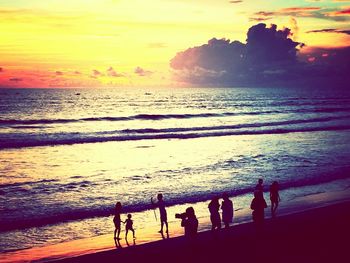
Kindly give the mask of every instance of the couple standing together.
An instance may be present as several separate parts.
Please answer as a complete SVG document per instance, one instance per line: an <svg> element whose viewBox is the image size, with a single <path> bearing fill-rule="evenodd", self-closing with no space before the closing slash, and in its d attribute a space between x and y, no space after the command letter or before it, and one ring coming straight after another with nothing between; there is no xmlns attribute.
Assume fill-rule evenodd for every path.
<svg viewBox="0 0 350 263"><path fill-rule="evenodd" d="M227 193L224 193L222 197L223 201L221 205L222 215L222 222L224 223L225 227L225 228L229 228L229 224L232 223L233 219L233 212L234 212L233 208L233 204L229 197ZM210 202L208 206L208 207L210 214L210 219L212 224L212 228L210 229L214 230L217 229L217 230L221 229L221 220L219 211L220 207L219 201L219 197L214 197Z"/></svg>
<svg viewBox="0 0 350 263"><path fill-rule="evenodd" d="M263 179L259 179L254 191L254 198L251 203L251 208L253 211L252 215L253 217L253 221L257 224L255 225L260 226L263 224L264 218L264 209L267 208L267 204L264 198L263 193ZM281 200L279 194L279 186L277 181L274 181L270 187L270 191L271 211L272 217L275 217L277 208L280 201Z"/></svg>

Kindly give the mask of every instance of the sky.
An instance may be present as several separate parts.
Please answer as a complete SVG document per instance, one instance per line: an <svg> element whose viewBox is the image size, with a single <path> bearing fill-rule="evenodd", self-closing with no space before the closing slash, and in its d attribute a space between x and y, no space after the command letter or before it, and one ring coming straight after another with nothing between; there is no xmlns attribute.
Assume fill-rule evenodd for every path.
<svg viewBox="0 0 350 263"><path fill-rule="evenodd" d="M264 78L267 84L282 85L291 75L286 76L283 72L292 70L294 75L300 74L306 70L314 75L321 74L320 67L332 68L339 65L344 68L332 74L333 83L335 75L343 76L349 68L348 63L340 58L349 55L350 39L350 1L336 0L273 0L269 1L255 0L232 1L228 0L35 0L0 0L0 87L71 87L164 86L219 85L257 85L258 78ZM273 52L261 44L275 47L275 43L282 52L279 59L262 58L258 69L250 62L257 54L253 49ZM274 35L273 39L264 42L264 33ZM254 36L247 43L249 31L253 32ZM233 62L225 61L227 54ZM262 22L265 26L253 27ZM243 44L240 49L235 41ZM282 34L284 40L280 43L279 39ZM244 59L231 59L237 56ZM299 64L292 63L296 58ZM285 50L284 43L290 47ZM186 61L192 61L190 66Z"/></svg>

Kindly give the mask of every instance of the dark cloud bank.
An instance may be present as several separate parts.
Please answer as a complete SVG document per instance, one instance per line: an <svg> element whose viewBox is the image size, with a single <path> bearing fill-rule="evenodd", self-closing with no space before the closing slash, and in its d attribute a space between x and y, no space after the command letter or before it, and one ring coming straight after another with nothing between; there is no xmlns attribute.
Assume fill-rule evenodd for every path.
<svg viewBox="0 0 350 263"><path fill-rule="evenodd" d="M247 39L245 44L238 41L231 41L227 39L212 39L206 44L177 53L170 63L177 80L193 84L209 86L254 86L258 87L269 86L283 87L288 86L300 86L319 87L323 86L334 87L345 87L350 82L350 47L335 49L310 49L306 52L300 53L300 49L305 48L304 44L291 40L292 32L287 28L278 30L276 25L267 26L261 23L251 27L247 33Z"/></svg>

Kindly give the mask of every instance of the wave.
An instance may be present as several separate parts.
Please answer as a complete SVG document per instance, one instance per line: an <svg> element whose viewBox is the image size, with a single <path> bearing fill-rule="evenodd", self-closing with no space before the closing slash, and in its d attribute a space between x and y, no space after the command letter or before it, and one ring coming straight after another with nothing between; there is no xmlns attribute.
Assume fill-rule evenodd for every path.
<svg viewBox="0 0 350 263"><path fill-rule="evenodd" d="M170 139L190 139L206 137L216 137L240 135L258 135L281 134L290 133L307 132L330 131L350 130L350 124L346 124L342 125L335 125L312 127L285 128L281 127L272 129L242 130L227 129L210 132L192 132L180 133L176 132L160 133L146 133L152 131L150 130L140 134L132 134L105 136L98 136L98 134L81 134L77 133L65 134L59 134L55 137L47 139L47 136L38 137L40 136L27 137L20 139L16 138L12 139L9 138L0 140L0 149L20 148L29 147L44 146L67 145L90 143L98 143L116 141L128 141L147 140Z"/></svg>
<svg viewBox="0 0 350 263"><path fill-rule="evenodd" d="M0 119L0 125L4 126L23 125L24 128L30 128L24 125L34 125L61 124L81 122L88 122L111 121L119 121L142 120L151 120L180 119L202 118L235 116L250 115L279 114L282 113L323 113L346 112L350 112L350 107L336 107L334 108L305 108L301 109L279 110L256 111L242 112L235 112L213 113L184 114L140 114L128 116L113 117L109 116L105 117L94 117L74 119L25 119L21 120L15 119Z"/></svg>
<svg viewBox="0 0 350 263"><path fill-rule="evenodd" d="M65 211L50 212L49 215L45 215L35 218L35 214L28 218L17 218L16 220L0 218L0 232L37 227L53 224L99 217L110 217L113 213L113 204L109 204L98 208L88 208L76 209L70 208ZM321 177L306 178L302 180L294 181L289 181L280 183L280 190L303 187L322 184L338 180L349 178L348 174L350 173L350 168L340 171L326 174ZM210 192L203 192L201 193L192 194L188 193L184 196L173 197L173 198L167 200L167 206L182 205L180 204L203 202L209 200L213 197L222 194L222 192L218 193ZM127 205L123 206L123 213L131 213L144 211L154 208L150 203L139 203L137 204ZM225 191L232 197L248 194L253 192L255 186L242 186L242 188Z"/></svg>
<svg viewBox="0 0 350 263"><path fill-rule="evenodd" d="M59 181L56 179L45 179L37 181L32 181L20 182L4 184L0 184L0 189L2 188L15 187L27 185L33 185L42 183L42 184L55 182Z"/></svg>
<svg viewBox="0 0 350 263"><path fill-rule="evenodd" d="M6 120L4 119L0 120L0 125L25 125L46 124L59 124L79 122L102 121L118 121L141 120L152 120L175 119L181 119L196 118L217 117L230 116L238 114L236 113L204 113L200 114L140 114L124 117L95 117L75 119L44 119L22 120L18 120L10 119Z"/></svg>
<svg viewBox="0 0 350 263"><path fill-rule="evenodd" d="M204 127L194 127L174 128L170 128L156 129L152 128L132 129L126 129L120 131L123 133L146 133L144 134L151 133L155 133L178 132L202 131L217 130L237 129L246 128L253 128L273 126L286 125L301 124L305 123L326 122L350 118L350 116L334 116L332 117L325 117L306 119L300 119L281 121L274 122L250 123L241 124L233 125L228 125Z"/></svg>

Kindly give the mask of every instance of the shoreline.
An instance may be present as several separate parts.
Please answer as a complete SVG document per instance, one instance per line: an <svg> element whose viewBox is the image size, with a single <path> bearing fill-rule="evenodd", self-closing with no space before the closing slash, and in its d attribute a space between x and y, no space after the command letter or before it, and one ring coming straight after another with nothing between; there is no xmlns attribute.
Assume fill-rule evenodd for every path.
<svg viewBox="0 0 350 263"><path fill-rule="evenodd" d="M243 262L330 262L340 262L348 257L347 252L347 239L350 233L348 226L350 218L350 201L339 203L282 216L265 220L263 232L257 232L253 223L245 223L231 227L227 230L222 229L218 232L205 231L198 234L195 240L189 240L182 236L163 241L157 241L124 249L116 249L53 261L59 263L82 262L94 262L99 261L106 262L125 261L134 262L138 261L153 262L206 262L227 261L230 257Z"/></svg>
<svg viewBox="0 0 350 263"><path fill-rule="evenodd" d="M115 250L113 238L112 228L110 234L88 238L75 240L58 244L8 252L0 254L0 262L27 262L29 261L44 262L55 260L60 260L85 255L111 251ZM299 213L302 213L322 207L349 202L350 198L349 190L345 188L341 191L336 191L324 193L317 193L295 198L291 201L282 201L277 213L278 217L292 216ZM157 232L159 227L158 224L154 223L145 229L136 229L136 244L135 248L155 243L162 241L162 237ZM200 235L210 229L210 224L207 209L207 202L201 202L201 207L196 212L200 223L199 227ZM230 227L235 229L247 224L251 224L251 211L248 207L235 212L234 224ZM183 230L180 226L180 220L170 219L169 223L170 235L170 239L166 240L167 242L183 235ZM176 206L172 208L175 211L182 211L185 206L191 205L195 207L199 204L184 204L186 205ZM265 210L266 220L270 220L270 212L269 207ZM127 248L126 242L122 239L121 245ZM147 211L153 216L153 210ZM124 232L123 230L120 237L124 237ZM133 240L129 236L129 241Z"/></svg>

